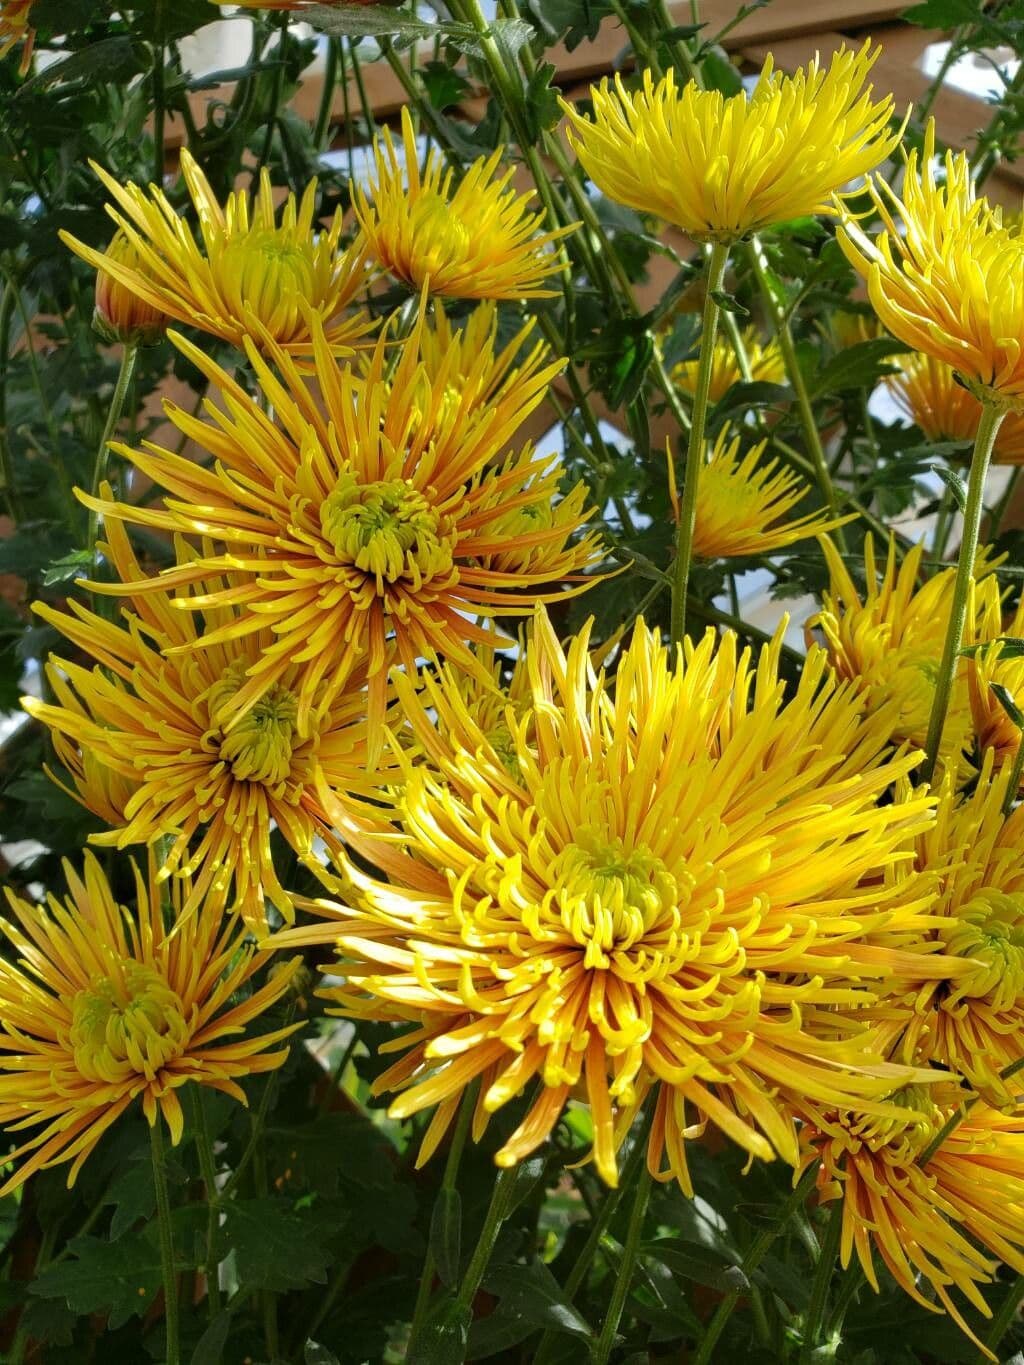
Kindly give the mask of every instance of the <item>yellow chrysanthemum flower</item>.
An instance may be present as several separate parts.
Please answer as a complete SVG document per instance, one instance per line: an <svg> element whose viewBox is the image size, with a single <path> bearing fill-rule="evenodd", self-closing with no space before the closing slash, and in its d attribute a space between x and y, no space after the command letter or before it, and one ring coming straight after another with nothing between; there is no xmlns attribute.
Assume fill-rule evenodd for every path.
<svg viewBox="0 0 1024 1365"><path fill-rule="evenodd" d="M766 441L757 442L744 455L740 454L741 438L726 424L720 431L708 462L702 467L697 500L692 554L706 559L771 553L809 536L832 530L854 518L830 518L820 509L786 522L781 520L811 492L808 486L777 459L761 462Z"/></svg>
<svg viewBox="0 0 1024 1365"><path fill-rule="evenodd" d="M60 237L75 253L167 317L189 324L242 348L246 338L271 339L293 357L312 354L312 320L321 324L328 349L336 356L347 355L373 325L365 311L346 312L365 283L366 252L362 244L341 250L342 217L339 209L326 230L313 223L317 181L310 181L299 204L289 194L278 219L268 172L264 169L256 197L239 190L230 194L223 208L217 201L204 174L187 150L181 152L181 168L198 220L199 240L159 187L150 186L148 194L135 184L122 186L98 164L90 163L118 206L108 205L108 212L136 253L135 261L117 259L87 246L63 230Z"/></svg>
<svg viewBox="0 0 1024 1365"><path fill-rule="evenodd" d="M762 343L755 328L748 328L742 338L753 381L780 383L785 382L785 365L776 340ZM708 400L717 403L732 386L743 379L735 349L728 337L719 336L714 347ZM691 395L696 391L698 360L677 363L672 369L671 377L678 388Z"/></svg>
<svg viewBox="0 0 1024 1365"><path fill-rule="evenodd" d="M1022 1079L1002 1080L999 1073L1024 1057L1024 874L1020 854L1024 832L1024 807L1005 817L1002 812L1009 775L1005 770L993 777L990 757L972 794L959 799L948 781L942 787L935 825L917 840L916 867L936 887L929 914L932 925L915 949L943 955L929 960L929 970L896 1002L891 1030L902 1059L941 1063L963 1076L989 1103L1000 1107L1020 1105L1024 1090Z"/></svg>
<svg viewBox="0 0 1024 1365"><path fill-rule="evenodd" d="M167 413L179 428L217 460L211 469L154 446L121 453L169 493L166 511L82 498L108 517L211 538L224 550L171 568L152 581L129 584L130 592L161 591L232 574L233 583L179 599L179 605L198 611L230 604L237 618L182 649L209 648L265 630L272 641L255 658L234 702L234 724L286 677L295 679L298 735L308 735L315 705L326 706L365 657L369 675L370 734L380 739L391 639L401 663L414 672L418 660L445 656L471 672L481 667L466 642L494 643L478 619L525 613L533 603L583 589L582 571L595 565L603 554L596 533L573 538L585 525L584 493L576 490L552 510L558 487L558 464L534 458L530 448L502 460L503 450L563 362L547 363L544 346L536 344L492 386L486 378L496 362L490 347L477 355L469 375L455 387L446 363L432 377L419 361L419 324L404 344L392 378L385 377L394 344L382 336L363 378L333 364L326 344L315 334L321 404L285 351L270 349L281 380L250 345L249 357L275 417L199 350L175 339L221 394L223 409L209 408L215 423L203 422L170 405ZM116 585L96 585L97 591L125 591Z"/></svg>
<svg viewBox="0 0 1024 1365"><path fill-rule="evenodd" d="M975 441L983 407L980 400L956 378L956 373L949 364L930 355L912 353L899 359L898 372L886 377L885 383L901 411L930 439L936 441ZM992 456L994 464L1024 465L1024 413L1010 411L997 431Z"/></svg>
<svg viewBox="0 0 1024 1365"><path fill-rule="evenodd" d="M286 670L241 719L235 715L235 700L251 667L272 643L270 631L234 635L237 613L229 606L205 609L205 630L222 636L220 643L203 648L197 618L173 607L163 593L136 597L122 627L116 626L72 601L70 615L37 603L36 612L97 662L91 669L59 657L47 668L55 702L24 698L24 708L62 738L57 752L66 758L81 801L114 827L90 842L121 848L167 840L162 875L187 874L192 884L183 909L190 915L201 905L231 903L256 930L266 930L266 900L290 919L293 899L277 878L269 839L274 825L307 868L319 875L322 861L313 853L317 838L335 847L331 816L335 806L378 793L388 769L368 760L366 694L357 671L327 705L313 705L308 735L297 734L296 666ZM110 553L118 574L129 581L141 575L121 525L110 522Z"/></svg>
<svg viewBox="0 0 1024 1365"><path fill-rule="evenodd" d="M863 87L880 50L866 42L858 53L842 48L823 71L817 59L791 76L776 72L769 54L753 92L727 97L689 83L677 91L672 70L656 83L650 70L644 70L641 89L629 93L618 75L613 89L606 80L592 90L593 120L561 102L571 124L569 138L588 176L610 198L674 224L698 241L732 242L768 226L810 214L834 212L831 194L875 167L898 146L902 131L888 127L895 107L891 95L873 103L871 86Z"/></svg>
<svg viewBox="0 0 1024 1365"><path fill-rule="evenodd" d="M162 1115L176 1144L184 1128L180 1089L192 1081L246 1101L238 1079L281 1066L288 1049L269 1050L292 1033L296 1025L275 1028L247 1038L243 1033L286 992L298 959L257 986L252 983L272 955L251 949L237 923L207 911L166 930L155 868L145 880L136 868L136 903L131 911L117 905L99 863L87 852L83 878L65 862L69 896L63 904L51 895L46 908L28 904L7 891L17 924L0 921L0 927L17 959L0 961L0 1120L19 1139L4 1159L21 1163L0 1190L6 1196L36 1171L70 1162L69 1186L105 1132L138 1099L151 1126Z"/></svg>
<svg viewBox="0 0 1024 1365"><path fill-rule="evenodd" d="M871 302L884 326L900 341L949 365L981 398L1024 405L1024 350L1018 340L1024 332L1024 239L1020 225L1007 226L999 210L977 196L967 153L946 153L944 179L938 183L935 173L935 126L930 119L920 159L916 150L909 155L899 197L882 178L870 178L868 189L885 228L873 241L853 217L846 213L837 235L845 256L866 280Z"/></svg>
<svg viewBox="0 0 1024 1365"><path fill-rule="evenodd" d="M934 696L935 682L951 607L955 569L943 570L921 583L924 546L913 547L898 566L895 542L891 538L883 570L876 561L873 538L866 536L864 553L866 592L863 598L836 547L824 536L821 542L830 572L830 588L822 595L822 609L807 622L806 633L820 632L837 676L855 681L869 713L895 705L891 738L918 746L924 743ZM967 658L960 661L943 736L942 757L946 765L959 766L971 744L971 723L967 681ZM979 621L987 619L984 603L1000 598L996 577L980 566L973 592ZM965 642L976 642L979 631L971 624Z"/></svg>
<svg viewBox="0 0 1024 1365"><path fill-rule="evenodd" d="M803 1129L804 1167L818 1166L821 1199L842 1198L840 1260L845 1268L855 1254L872 1288L879 1289L872 1251L876 1251L900 1287L926 1310L942 1311L921 1284L922 1279L964 1332L977 1342L950 1293L958 1289L986 1319L992 1314L977 1286L992 1282L1000 1261L1024 1274L1024 1117L1010 1118L979 1105L946 1139L923 1168L918 1162L948 1116L958 1107L963 1095L954 1085L909 1086L891 1097L903 1110L902 1116L883 1120L855 1111L821 1113Z"/></svg>
<svg viewBox="0 0 1024 1365"><path fill-rule="evenodd" d="M20 75L26 73L31 61L34 39L34 32L30 24L30 13L35 0L3 0L0 4L0 59L4 58L19 42L24 43L19 68Z"/></svg>
<svg viewBox="0 0 1024 1365"><path fill-rule="evenodd" d="M563 652L544 613L539 613L525 651L531 704L504 712L515 764L469 712L451 674L426 679L421 697L399 679L402 705L427 763L405 760L397 827L353 842L382 871L379 879L346 864L349 905L316 904L326 923L283 932L281 943L338 942L346 984L326 990L345 1013L417 1023L392 1045L404 1055L377 1081L377 1090L400 1090L390 1112L403 1117L438 1105L421 1158L436 1145L471 1080L481 1078L477 1128L536 1078L540 1094L496 1159L510 1166L543 1142L577 1088L590 1099L597 1170L614 1184L617 1145L646 1092L660 1084L649 1160L658 1173L664 1152L671 1172L689 1189L684 1139L709 1120L757 1157L799 1158L795 1128L784 1098L791 1087L836 1104L873 1105L873 1096L899 1082L863 1038L823 1041L809 1027L819 1008L872 997L856 980L888 972L885 952L858 948L860 936L903 912L906 882L866 894L857 885L866 870L888 866L907 834L927 823L930 801L921 795L883 805L877 799L915 760L883 760L888 718L866 719L852 690L829 682L824 654L813 649L795 693L786 701L777 672L781 635L755 665L730 633L717 647L713 632L674 659L642 621L619 661L614 685L592 667L586 628Z"/></svg>
<svg viewBox="0 0 1024 1365"><path fill-rule="evenodd" d="M529 212L530 196L517 193L511 186L512 167L497 175L503 148L475 161L453 188L453 171L445 168L436 148L430 150L421 173L415 134L408 108L402 108L402 156L398 154L387 128L374 144L375 175L366 192L357 184L351 184L353 207L373 256L394 276L418 291L427 286L433 295L474 299L516 299L551 296L554 291L539 286L563 266L558 254L549 247L573 228L537 233L545 215Z"/></svg>

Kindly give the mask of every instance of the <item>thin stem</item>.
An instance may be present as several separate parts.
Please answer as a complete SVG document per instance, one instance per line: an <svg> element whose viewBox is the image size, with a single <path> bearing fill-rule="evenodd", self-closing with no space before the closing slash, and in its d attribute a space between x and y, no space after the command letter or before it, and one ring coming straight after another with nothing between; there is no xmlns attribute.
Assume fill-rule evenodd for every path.
<svg viewBox="0 0 1024 1365"><path fill-rule="evenodd" d="M163 1281L166 1341L166 1365L180 1365L178 1309L178 1290L163 1135L163 1119L159 1114L150 1128L152 1167L156 1197Z"/></svg>
<svg viewBox="0 0 1024 1365"><path fill-rule="evenodd" d="M278 1072L270 1073L263 1090L260 1103L252 1121L249 1141L233 1172L219 1193L218 1204L223 1205L233 1194L262 1140L263 1131L275 1092Z"/></svg>
<svg viewBox="0 0 1024 1365"><path fill-rule="evenodd" d="M215 1251L217 1229L219 1224L219 1207L215 1158L207 1120L203 1091L201 1086L193 1085L191 1094L195 1131L195 1141L200 1170L206 1193L207 1211L206 1245L203 1266L206 1279L209 1318L215 1317L220 1310L221 1300L219 1281L219 1266Z"/></svg>
<svg viewBox="0 0 1024 1365"><path fill-rule="evenodd" d="M459 1170L479 1089L479 1080L475 1080L463 1098L447 1158L440 1189L448 1194L456 1189ZM430 1302L435 1266L434 1258L428 1246L417 1294L410 1331L408 1349L410 1354L422 1328Z"/></svg>
<svg viewBox="0 0 1024 1365"><path fill-rule="evenodd" d="M779 1235L785 1230L790 1218L804 1203L815 1183L816 1171L813 1164L805 1173L781 1209L774 1223L760 1232L743 1258L740 1267L748 1279L761 1264ZM691 1365L711 1365L716 1345L740 1297L741 1290L735 1289L726 1294L709 1323Z"/></svg>
<svg viewBox="0 0 1024 1365"><path fill-rule="evenodd" d="M804 1365L808 1365L817 1347L839 1251L843 1217L843 1199L835 1199L828 1210L816 1265L807 1312L804 1321L801 1360Z"/></svg>
<svg viewBox="0 0 1024 1365"><path fill-rule="evenodd" d="M5 505L11 517L16 521L20 519L20 510L8 440L7 419L7 375L10 357L10 338L11 324L16 303L15 295L16 285L9 279L0 298L0 478Z"/></svg>
<svg viewBox="0 0 1024 1365"><path fill-rule="evenodd" d="M362 111L371 139L376 136L377 129L372 106L368 99L363 77L361 65L354 41L350 46L350 52L353 74L360 100Z"/></svg>
<svg viewBox="0 0 1024 1365"><path fill-rule="evenodd" d="M106 481L109 461L109 447L125 407L125 402L135 371L139 349L137 343L127 342L123 344L119 372L111 400L105 424L95 456L90 491L94 498L99 496L102 484ZM88 515L87 547L93 551L95 568L96 544L98 529L98 513L90 507Z"/></svg>
<svg viewBox="0 0 1024 1365"><path fill-rule="evenodd" d="M334 93L337 83L340 61L342 40L337 37L329 37L323 79L323 86L313 135L314 145L321 153L327 149L330 135Z"/></svg>
<svg viewBox="0 0 1024 1365"><path fill-rule="evenodd" d="M645 1161L635 1180L635 1193L624 1245L609 1304L593 1354L593 1365L606 1365L611 1355L637 1261L652 1184L649 1166Z"/></svg>
<svg viewBox="0 0 1024 1365"><path fill-rule="evenodd" d="M933 555L940 560L944 556L953 519L953 497L952 488L946 483L940 498L935 527L933 543Z"/></svg>
<svg viewBox="0 0 1024 1365"><path fill-rule="evenodd" d="M995 1356L996 1351L1007 1331L1013 1323L1024 1300L1024 1273L1015 1279L998 1311L993 1318L984 1343L992 1357L985 1353L979 1355L979 1361L987 1361Z"/></svg>
<svg viewBox="0 0 1024 1365"><path fill-rule="evenodd" d="M671 640L680 644L685 636L687 591L691 564L699 477L705 454L704 439L715 343L721 309L716 297L721 289L729 252L728 244L714 243L709 257L707 285L704 305L701 341L687 450L674 565L671 611Z"/></svg>
<svg viewBox="0 0 1024 1365"><path fill-rule="evenodd" d="M253 175L253 183L258 186L264 169L269 162L283 88L285 71L284 56L285 41L288 31L288 16L286 11L282 16L278 30L278 44L276 54L276 63L272 79L270 109L262 147L256 168Z"/></svg>
<svg viewBox="0 0 1024 1365"><path fill-rule="evenodd" d="M390 40L383 38L381 42L381 51L408 98L414 105L438 145L448 158L450 164L457 164L457 160L445 136L436 111L430 103L423 98L407 68L394 51Z"/></svg>
<svg viewBox="0 0 1024 1365"><path fill-rule="evenodd" d="M823 497L832 517L838 515L838 502L817 425L813 409L803 376L788 320L783 308L773 292L767 275L761 243L755 237L750 243L749 258L765 304L771 318L790 385L793 389L804 436ZM841 527L834 532L839 548L846 549Z"/></svg>
<svg viewBox="0 0 1024 1365"><path fill-rule="evenodd" d="M926 759L923 771L924 780L930 783L934 775L961 648L973 578L983 504L986 477L995 440L1006 410L986 402L982 410L972 455L962 537L959 552L953 598L935 690L926 743Z"/></svg>
<svg viewBox="0 0 1024 1365"><path fill-rule="evenodd" d="M454 1311L456 1317L470 1309L476 1296L490 1260L502 1225L509 1212L512 1190L517 1177L517 1167L511 1166L500 1170L496 1180L482 1229L457 1294Z"/></svg>
<svg viewBox="0 0 1024 1365"><path fill-rule="evenodd" d="M835 1298L833 1309L828 1321L827 1334L832 1335L840 1333L847 1313L861 1287L865 1281L862 1267L857 1260L853 1260L846 1270L838 1293Z"/></svg>
<svg viewBox="0 0 1024 1365"><path fill-rule="evenodd" d="M1002 812L1005 819L1010 813L1020 788L1022 774L1024 774L1024 732L1022 732L1012 764L1006 793L1003 801Z"/></svg>
<svg viewBox="0 0 1024 1365"><path fill-rule="evenodd" d="M1003 493L990 514L988 526L988 540L995 540L1000 533L1005 516L1018 485L1022 472L1022 465L1014 467L1008 479Z"/></svg>
<svg viewBox="0 0 1024 1365"><path fill-rule="evenodd" d="M164 181L165 157L165 50L162 40L154 44L153 53L152 85L153 95L153 184L162 188ZM157 9L158 31L162 26L160 22L160 7L158 3Z"/></svg>

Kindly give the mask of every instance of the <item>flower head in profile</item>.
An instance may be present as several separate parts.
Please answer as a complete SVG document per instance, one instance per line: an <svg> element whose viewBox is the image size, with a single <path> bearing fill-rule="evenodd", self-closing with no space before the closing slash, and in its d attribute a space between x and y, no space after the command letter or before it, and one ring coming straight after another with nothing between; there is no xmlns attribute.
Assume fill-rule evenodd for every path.
<svg viewBox="0 0 1024 1365"><path fill-rule="evenodd" d="M58 657L47 668L55 702L25 698L25 708L54 732L57 751L69 769L80 801L113 827L91 838L96 845L167 844L161 875L187 875L191 888L182 905L187 915L202 906L231 904L257 930L266 930L268 902L290 919L293 900L276 875L270 835L275 826L302 862L317 874L322 866L313 851L316 839L336 844L332 828L334 808L377 793L387 780L388 766L369 762L365 688L357 671L327 705L314 705L307 735L297 735L296 669L287 670L245 715L237 718L233 705L251 666L273 641L269 631L231 635L238 616L230 606L206 609L205 630L228 635L218 644L199 649L200 623L193 614L174 608L163 593L137 597L119 627L73 602L70 615L40 604L36 611L96 663L92 668ZM118 574L129 580L140 575L122 527L111 521L109 551Z"/></svg>
<svg viewBox="0 0 1024 1365"><path fill-rule="evenodd" d="M419 292L425 285L433 295L474 299L515 299L550 296L553 291L540 286L563 266L551 245L572 228L537 233L545 215L529 211L530 198L511 187L512 167L498 173L502 148L474 162L456 185L435 149L430 149L422 172L409 109L402 107L402 155L397 150L387 128L374 145L375 177L365 192L357 183L352 185L353 206L373 257L397 278Z"/></svg>
<svg viewBox="0 0 1024 1365"><path fill-rule="evenodd" d="M881 321L894 336L914 349L947 363L982 400L1024 407L1024 353L1018 339L1024 332L1024 240L1020 225L1004 225L1001 211L977 196L967 153L946 153L943 178L936 177L934 121L929 121L920 158L916 150L909 155L899 195L879 176L868 181L871 197L884 228L873 240L853 216L846 213L837 237L846 257L867 282L870 300Z"/></svg>
<svg viewBox="0 0 1024 1365"><path fill-rule="evenodd" d="M978 1286L993 1282L1000 1261L1024 1274L1024 1117L1011 1118L977 1105L925 1163L929 1145L963 1099L959 1087L941 1082L929 1085L911 1084L891 1096L902 1113L884 1120L856 1111L818 1111L803 1128L804 1168L816 1167L822 1200L842 1199L840 1261L845 1268L855 1255L870 1285L877 1291L876 1253L902 1289L928 1311L941 1311L928 1289L964 1331L977 1342L952 1294L958 1290L986 1319L992 1314Z"/></svg>
<svg viewBox="0 0 1024 1365"><path fill-rule="evenodd" d="M192 1081L246 1102L239 1079L280 1067L288 1052L279 1045L296 1026L273 1027L247 1036L247 1030L286 992L298 959L259 984L257 974L271 959L270 953L253 950L238 923L209 910L165 930L160 890L152 863L147 879L136 870L133 909L119 906L95 857L87 852L82 875L65 863L69 895L63 903L51 895L46 906L31 905L7 891L14 921L0 921L0 929L13 951L0 965L0 1123L18 1138L5 1159L19 1163L0 1191L5 1196L36 1171L70 1162L69 1185L109 1127L138 1100L150 1125L164 1118L175 1143L184 1130L180 1090Z"/></svg>
<svg viewBox="0 0 1024 1365"><path fill-rule="evenodd" d="M23 44L19 70L23 76L28 70L31 60L34 41L34 32L30 23L30 13L35 0L0 0L0 59L2 59L20 43Z"/></svg>
<svg viewBox="0 0 1024 1365"><path fill-rule="evenodd" d="M820 633L837 676L854 681L869 713L885 707L893 718L892 740L924 745L952 598L955 569L946 569L921 582L924 546L912 547L898 564L895 540L891 538L884 566L877 562L872 536L865 538L864 561L865 590L862 594L838 551L826 537L821 541L830 572L830 586L822 595L822 609L807 622L807 634ZM959 766L971 744L971 722L967 683L967 658L963 658L955 680L943 736L942 759L948 765ZM998 583L980 562L974 587L974 621L986 620L985 601L999 598ZM977 627L970 623L966 644L978 639Z"/></svg>
<svg viewBox="0 0 1024 1365"><path fill-rule="evenodd" d="M959 799L947 780L941 793L935 825L918 838L916 866L936 887L929 913L932 925L918 948L925 954L940 953L929 962L942 964L941 971L922 971L920 981L911 981L892 1022L902 1058L945 1065L960 1075L992 1106L1019 1106L1024 1096L1023 1079L1002 1080L1000 1074L1024 1058L1024 875L1020 855L1024 824L1024 807L1004 817L1003 811L1009 774L1005 771L994 776L989 756L973 792Z"/></svg>
<svg viewBox="0 0 1024 1365"><path fill-rule="evenodd" d="M399 678L402 705L425 762L406 761L396 826L354 840L380 876L346 865L348 905L317 902L324 923L283 931L280 943L337 942L346 984L326 991L346 1014L414 1023L395 1046L403 1054L376 1084L399 1093L391 1112L404 1117L437 1106L423 1155L435 1146L471 1081L481 1079L477 1127L536 1079L540 1093L496 1159L511 1166L543 1142L576 1089L590 1100L597 1170L614 1184L617 1144L646 1093L659 1088L649 1160L689 1186L684 1137L711 1121L756 1157L798 1159L796 1131L784 1098L790 1086L838 1104L868 1105L894 1076L862 1037L822 1040L810 1028L815 1014L830 1003L871 998L865 981L888 972L884 953L859 953L860 935L901 915L907 902L857 888L864 871L889 865L901 840L929 819L926 796L880 805L877 799L914 759L884 760L885 717L865 721L852 690L829 682L824 654L812 651L801 681L788 700L777 674L781 636L754 663L732 635L707 637L674 659L642 621L618 663L614 681L593 669L587 628L563 652L545 615L539 612L524 651L530 701L505 707L501 740L468 709L453 674L426 678L421 695Z"/></svg>
<svg viewBox="0 0 1024 1365"><path fill-rule="evenodd" d="M97 271L93 325L106 341L133 344L154 343L165 334L167 323L167 315L141 297L135 289L128 287L105 268ZM143 267L139 252L120 229L106 249L105 258L128 270L137 271Z"/></svg>
<svg viewBox="0 0 1024 1365"><path fill-rule="evenodd" d="M770 55L752 92L728 97L690 82L678 90L672 70L656 82L650 70L644 70L640 89L629 92L619 76L592 89L593 119L562 103L570 121L570 140L588 177L611 199L674 224L698 241L732 242L771 225L807 215L832 211L831 194L877 166L898 146L902 132L890 126L895 106L890 95L876 102L866 81L880 50L867 42L857 53L842 47L823 70L817 59L791 76L776 72Z"/></svg>
<svg viewBox="0 0 1024 1365"><path fill-rule="evenodd" d="M776 340L762 343L755 328L748 328L742 338L752 382L784 383L785 367ZM713 352L709 396L710 402L718 402L733 385L741 381L743 376L735 348L728 336L718 336ZM694 359L676 364L672 369L671 376L677 388L693 396L696 389L698 361Z"/></svg>
<svg viewBox="0 0 1024 1365"><path fill-rule="evenodd" d="M295 693L297 735L309 736L315 708L328 706L358 665L368 669L370 738L380 738L393 645L399 662L414 672L419 660L443 656L471 672L481 668L468 643L494 644L486 620L527 612L534 601L582 590L603 553L596 534L584 532L588 512L581 489L553 508L559 467L526 449L505 454L520 423L538 404L562 362L548 363L543 345L527 346L516 363L496 362L493 337L460 380L451 382L456 349L432 376L419 359L420 325L402 346L393 375L386 374L395 346L382 336L363 375L333 364L325 341L315 333L319 395L315 396L286 352L271 347L275 372L250 345L249 357L274 416L198 349L176 340L222 395L206 423L169 405L169 418L216 461L210 468L157 447L123 453L169 494L165 510L84 499L110 517L206 538L216 545L149 581L127 585L132 594L206 583L206 589L178 598L178 606L207 613L230 605L233 618L174 650L194 652L261 635L234 700L233 727L277 687ZM96 590L124 592L116 583Z"/></svg>
<svg viewBox="0 0 1024 1365"><path fill-rule="evenodd" d="M313 320L320 324L327 347L336 355L347 355L373 325L364 311L347 312L365 283L365 253L358 243L345 251L340 245L342 223L340 209L326 229L313 222L317 188L315 179L306 188L299 203L289 194L278 216L268 172L263 170L257 195L235 190L221 207L200 167L186 150L181 151L181 168L198 222L198 237L157 187L122 186L98 164L92 167L115 201L107 210L133 251L116 256L92 249L64 231L61 239L79 256L155 311L242 347L246 338L270 338L291 356L310 356Z"/></svg>
<svg viewBox="0 0 1024 1365"><path fill-rule="evenodd" d="M830 518L818 509L786 521L787 516L812 490L777 459L762 460L766 441L756 442L745 454L741 454L742 437L725 424L720 431L708 462L702 468L698 487L693 547L693 554L706 559L770 553L814 534L821 534L844 524L852 518Z"/></svg>
<svg viewBox="0 0 1024 1365"><path fill-rule="evenodd" d="M886 378L885 383L899 408L932 441L951 441L974 442L982 414L982 402L958 378L949 363L926 354L911 353L900 358L898 371ZM999 426L992 454L994 464L1024 465L1024 414L1010 411Z"/></svg>

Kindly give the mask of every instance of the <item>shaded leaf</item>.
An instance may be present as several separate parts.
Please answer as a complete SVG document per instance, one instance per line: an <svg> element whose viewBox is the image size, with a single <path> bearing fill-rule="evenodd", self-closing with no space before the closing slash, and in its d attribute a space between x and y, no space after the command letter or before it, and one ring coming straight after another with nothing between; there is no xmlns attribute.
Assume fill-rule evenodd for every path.
<svg viewBox="0 0 1024 1365"><path fill-rule="evenodd" d="M711 1248L678 1238L658 1238L641 1246L641 1253L657 1260L684 1278L723 1292L740 1291L749 1288L749 1281L741 1267Z"/></svg>
<svg viewBox="0 0 1024 1365"><path fill-rule="evenodd" d="M830 359L809 385L810 396L814 398L825 394L860 388L872 388L883 375L893 372L894 367L885 363L888 356L905 352L908 348L902 343L890 338L874 338L846 348Z"/></svg>
<svg viewBox="0 0 1024 1365"><path fill-rule="evenodd" d="M499 1297L504 1310L539 1329L549 1329L586 1338L591 1335L591 1328L579 1312L566 1300L561 1287L549 1269L540 1262L534 1261L527 1265L508 1265L492 1269L485 1279L485 1287Z"/></svg>
<svg viewBox="0 0 1024 1365"><path fill-rule="evenodd" d="M430 1235L430 1249L441 1281L448 1287L455 1287L458 1279L461 1242L461 1221L462 1213L461 1198L457 1190L442 1187L438 1193L432 1213Z"/></svg>
<svg viewBox="0 0 1024 1365"><path fill-rule="evenodd" d="M146 1236L137 1234L109 1243L92 1236L77 1237L69 1243L70 1257L44 1270L31 1284L30 1292L37 1297L63 1299L71 1310L80 1316L100 1312L107 1313L110 1330L115 1330L133 1316L141 1316L151 1307L162 1284L160 1254L157 1246Z"/></svg>
<svg viewBox="0 0 1024 1365"><path fill-rule="evenodd" d="M240 1283L248 1289L287 1290L325 1281L331 1253L323 1245L317 1222L297 1212L286 1198L269 1197L229 1203L224 1211L227 1235L235 1255Z"/></svg>

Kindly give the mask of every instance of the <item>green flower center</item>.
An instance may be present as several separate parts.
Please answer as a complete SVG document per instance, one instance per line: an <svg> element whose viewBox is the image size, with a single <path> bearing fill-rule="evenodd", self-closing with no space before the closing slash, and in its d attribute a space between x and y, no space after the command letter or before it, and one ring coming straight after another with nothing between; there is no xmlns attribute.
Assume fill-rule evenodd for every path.
<svg viewBox="0 0 1024 1365"><path fill-rule="evenodd" d="M361 487L351 475L345 475L321 506L322 531L340 559L377 578L378 585L404 580L417 587L450 571L453 563L452 543L442 533L442 520L422 492L403 479L380 481Z"/></svg>
<svg viewBox="0 0 1024 1365"><path fill-rule="evenodd" d="M452 210L440 195L428 192L420 195L411 206L409 228L411 241L407 256L417 284L455 265L461 265L468 257L472 236L468 227Z"/></svg>
<svg viewBox="0 0 1024 1365"><path fill-rule="evenodd" d="M70 1036L75 1063L81 1075L89 1080L114 1083L136 1074L151 1080L161 1068L183 1051L189 1037L181 998L154 969L135 963L128 963L118 978L109 977L76 994L72 1004L72 1022Z"/></svg>
<svg viewBox="0 0 1024 1365"><path fill-rule="evenodd" d="M983 1000L996 1012L1008 1011L1024 998L1024 896L1004 893L994 889L982 889L963 907L943 937L946 954L972 960L972 969L966 976L957 978L943 1003L947 1009L965 1000Z"/></svg>
<svg viewBox="0 0 1024 1365"><path fill-rule="evenodd" d="M282 299L302 298L315 306L317 299L317 278L311 247L294 241L290 229L252 232L227 241L224 247L223 276L227 288L234 294L238 304L251 309L265 324L270 322L280 307Z"/></svg>
<svg viewBox="0 0 1024 1365"><path fill-rule="evenodd" d="M859 1115L851 1124L849 1130L851 1137L874 1153L883 1152L897 1164L912 1164L940 1129L944 1117L928 1086L910 1084L886 1097L886 1103L898 1106L906 1115L885 1118L874 1115Z"/></svg>
<svg viewBox="0 0 1024 1365"><path fill-rule="evenodd" d="M296 697L284 687L275 686L262 696L256 703L219 741L219 756L230 765L233 776L238 780L277 785L287 780L291 773L298 705ZM221 716L245 681L247 663L238 660L209 691L208 706L211 719Z"/></svg>
<svg viewBox="0 0 1024 1365"><path fill-rule="evenodd" d="M641 846L627 848L622 838L601 838L582 829L574 842L560 854L556 895L562 921L575 940L585 948L585 966L607 967L609 953L630 951L666 914L675 919L680 888L662 860Z"/></svg>

